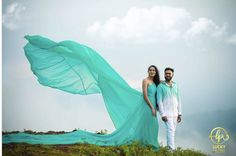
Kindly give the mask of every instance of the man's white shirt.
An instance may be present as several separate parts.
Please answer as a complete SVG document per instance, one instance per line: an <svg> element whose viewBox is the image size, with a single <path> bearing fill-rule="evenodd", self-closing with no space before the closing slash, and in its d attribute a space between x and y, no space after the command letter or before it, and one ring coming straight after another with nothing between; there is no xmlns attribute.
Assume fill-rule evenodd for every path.
<svg viewBox="0 0 236 156"><path fill-rule="evenodd" d="M163 116L172 117L176 117L179 115L181 115L181 101L180 96L179 89L176 83L174 82L173 81L171 86L169 85L164 81L159 84L157 88L157 95L156 93L157 98L157 102L159 109L160 114L163 118Z"/></svg>

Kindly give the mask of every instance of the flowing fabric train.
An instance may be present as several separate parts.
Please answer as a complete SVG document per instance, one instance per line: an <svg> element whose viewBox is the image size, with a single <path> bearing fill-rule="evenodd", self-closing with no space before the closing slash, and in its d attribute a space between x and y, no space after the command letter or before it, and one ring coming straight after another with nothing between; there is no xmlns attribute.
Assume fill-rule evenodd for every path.
<svg viewBox="0 0 236 156"><path fill-rule="evenodd" d="M24 48L25 54L31 65L31 70L37 77L40 84L74 94L88 95L89 94L101 94L104 100L105 105L108 112L116 129L114 132L105 135L92 133L87 131L78 130L73 132L62 134L49 134L45 135L33 134L29 134L22 132L15 134L11 134L3 135L3 144L14 142L24 142L32 144L59 144L88 143L105 146L128 144L135 140L140 141L144 144L149 144L158 150L159 146L157 138L158 136L158 125L157 118L153 117L150 109L144 99L142 93L130 87L124 79L94 50L84 45L68 40L57 43L47 38L38 35L32 36L28 35L24 37L29 41ZM156 88L154 83L148 86L148 96L154 107L156 102L155 98Z"/></svg>

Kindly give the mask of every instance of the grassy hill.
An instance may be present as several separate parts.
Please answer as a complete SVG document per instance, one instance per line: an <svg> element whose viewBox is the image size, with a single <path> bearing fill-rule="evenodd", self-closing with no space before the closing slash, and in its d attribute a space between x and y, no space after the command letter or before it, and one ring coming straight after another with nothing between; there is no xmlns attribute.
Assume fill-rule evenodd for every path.
<svg viewBox="0 0 236 156"><path fill-rule="evenodd" d="M23 143L17 143L3 144L3 156L174 156L172 155L181 156L206 156L206 154L202 153L202 152L191 149L183 149L179 148L173 153L169 152L166 147L161 147L159 151L153 151L151 147L149 146L143 146L137 142L132 143L134 144L129 145L115 146L116 147L109 146L105 147L103 146L99 146L88 144L83 144L61 145L35 145Z"/></svg>
<svg viewBox="0 0 236 156"><path fill-rule="evenodd" d="M169 152L165 147L161 147L159 151L153 151L150 146L144 147L136 142L130 145L125 145L113 147L111 146L106 147L93 145L89 144L83 144L61 145L35 145L23 143L19 143L3 144L2 146L3 156L40 156L75 156L109 156L169 156L175 155L178 156L206 156L207 154L202 152L195 149L183 149L179 147L174 153ZM236 109L233 109L225 111L224 110L216 112L198 114L189 116L185 116L184 121L183 119L184 126L180 126L178 130L178 136L184 138L191 136L195 136L190 133L193 131L197 131L200 135L205 136L206 140L204 141L209 141L208 135L212 129L217 126L221 126L227 129L232 137L231 141L234 141L235 134L229 132L235 131L236 120L232 120L236 111ZM62 131L57 132L53 131L43 132L39 132L28 130L24 130L24 132L32 134L56 134L69 133ZM17 133L20 131L14 131L10 132L2 132L3 135L11 133ZM103 133L98 131L95 133ZM197 143L197 140L193 140ZM187 134L187 136L185 137L184 136ZM72 130L74 131L78 129Z"/></svg>
<svg viewBox="0 0 236 156"><path fill-rule="evenodd" d="M113 146L100 146L89 144L83 144L77 143L79 144L61 145L47 145L37 144L17 143L3 144L2 146L3 156L170 156L174 155L179 156L206 156L206 154L200 151L197 151L193 149L181 149L180 147L173 153L169 152L166 147L161 147L159 151L154 151L151 146L144 146L138 142L134 142L129 145ZM53 131L43 132L37 132L29 130L26 130L23 132L37 135L38 134L56 134L69 133L63 131L57 132ZM2 132L3 135L13 133L17 133L20 131L14 131L10 132ZM107 132L105 131L97 131L96 133L105 134L101 132Z"/></svg>

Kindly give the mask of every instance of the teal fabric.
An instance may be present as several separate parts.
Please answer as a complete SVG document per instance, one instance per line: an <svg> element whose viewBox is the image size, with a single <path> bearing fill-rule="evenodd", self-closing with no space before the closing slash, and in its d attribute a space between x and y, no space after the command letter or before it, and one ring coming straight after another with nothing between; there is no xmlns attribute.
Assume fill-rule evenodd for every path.
<svg viewBox="0 0 236 156"><path fill-rule="evenodd" d="M134 141L140 141L144 144L152 145L155 149L159 148L157 137L158 137L158 122L156 117L152 116L151 110L145 101L142 93L130 87L124 79L95 51L89 47L69 40L57 43L47 38L38 35L32 36L28 35L24 37L29 41L24 48L25 54L30 63L32 72L36 75L40 84L74 94L86 95L91 94L99 94L103 97L106 108L116 129L115 131L109 134L102 135L80 130L64 134L49 134L43 135L22 133L3 135L3 144L14 142L24 142L32 144L60 144L87 143L105 146L128 144ZM156 101L155 97L156 91L156 85L153 83L148 86L148 97L155 108L156 106Z"/></svg>
<svg viewBox="0 0 236 156"><path fill-rule="evenodd" d="M177 85L174 81L171 88L165 81L164 81L160 83L157 88L158 91L156 95L158 102L156 103L160 103L160 101L162 101L168 98L171 98L173 96L177 97L178 100L180 100L179 90Z"/></svg>

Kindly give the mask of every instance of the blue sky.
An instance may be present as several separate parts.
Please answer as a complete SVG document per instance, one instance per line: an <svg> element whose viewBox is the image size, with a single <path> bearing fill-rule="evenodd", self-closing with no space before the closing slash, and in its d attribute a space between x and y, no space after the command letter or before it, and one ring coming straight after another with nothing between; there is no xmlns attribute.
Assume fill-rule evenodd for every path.
<svg viewBox="0 0 236 156"><path fill-rule="evenodd" d="M236 45L236 21L234 17L235 1L231 0L186 1L182 0L153 0L145 1L137 0L127 1L91 0L87 1L73 0L37 0L3 0L3 84L3 129L7 131L29 129L38 131L61 130L69 131L78 128L94 131L106 128L110 132L115 129L107 113L101 97L97 95L82 96L69 94L64 92L40 85L36 78L30 70L30 66L24 54L23 48L26 42L23 37L28 34L45 36L55 41L73 40L91 47L107 60L116 71L134 88L141 90L141 82L147 75L147 67L151 64L155 64L159 69L163 80L163 69L168 66L175 68L175 75L174 80L179 84L183 101L183 115L190 116L194 114L211 112L222 110L226 111L235 107L236 98L234 94L236 85L235 79L236 75L235 62L236 55L235 51ZM164 142L165 136L161 134L160 140Z"/></svg>

